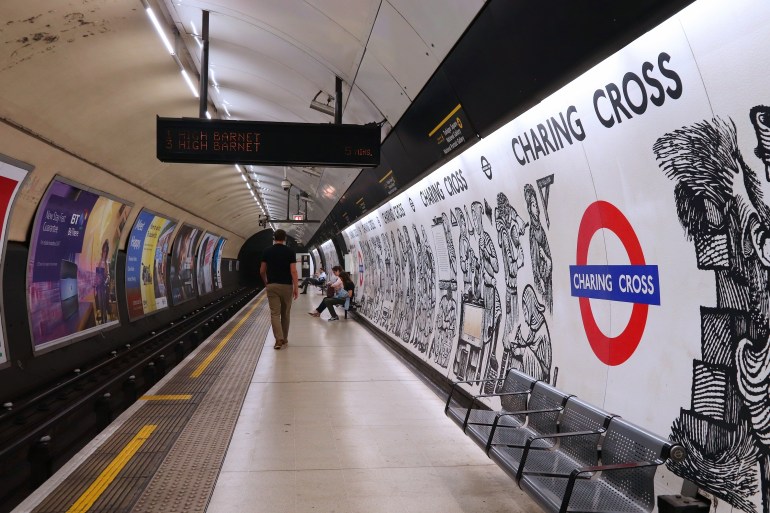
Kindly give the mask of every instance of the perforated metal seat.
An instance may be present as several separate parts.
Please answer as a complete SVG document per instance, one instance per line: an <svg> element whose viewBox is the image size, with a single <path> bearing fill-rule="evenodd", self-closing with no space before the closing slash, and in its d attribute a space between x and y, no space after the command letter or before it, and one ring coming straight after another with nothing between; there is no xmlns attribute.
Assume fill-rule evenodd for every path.
<svg viewBox="0 0 770 513"><path fill-rule="evenodd" d="M552 435L558 433L558 420L565 403L570 396L543 382L537 381L534 386L530 395L527 409L513 414L499 413L496 420L492 426L469 425L466 433L479 445L484 448L491 458L512 477L516 476L523 451L530 437L539 437L543 435ZM532 445L533 450L546 449L553 444L545 438L538 438ZM504 420L511 417L525 420L516 426L509 426Z"/></svg>
<svg viewBox="0 0 770 513"><path fill-rule="evenodd" d="M449 417L465 431L467 426L471 424L486 425L491 426L499 412L480 408L482 398L500 398L504 411L520 411L526 409L528 395L536 381L529 376L515 369L510 369L506 374L504 379L459 381L454 383L447 399L444 413ZM474 396L469 406L462 405L457 399L460 386L464 384L483 384L492 382L500 382L495 387L495 393L487 393ZM524 421L522 416L516 424Z"/></svg>
<svg viewBox="0 0 770 513"><path fill-rule="evenodd" d="M559 434L551 436L543 435L539 438L530 438L522 454L516 479L518 481L524 473L531 475L568 477L575 468L598 465L598 446L601 435L605 432L612 415L576 397L570 397L565 406L559 422ZM544 440L550 443L549 450L532 450L530 444L537 449Z"/></svg>
<svg viewBox="0 0 770 513"><path fill-rule="evenodd" d="M670 455L675 455L677 459L685 457L682 448L620 418L615 416L609 423L602 446L601 465L575 467L567 478L529 474L526 464L519 485L546 512L595 512L599 513L650 512L654 506L654 475L658 466L664 463ZM584 479L588 475L592 479Z"/></svg>

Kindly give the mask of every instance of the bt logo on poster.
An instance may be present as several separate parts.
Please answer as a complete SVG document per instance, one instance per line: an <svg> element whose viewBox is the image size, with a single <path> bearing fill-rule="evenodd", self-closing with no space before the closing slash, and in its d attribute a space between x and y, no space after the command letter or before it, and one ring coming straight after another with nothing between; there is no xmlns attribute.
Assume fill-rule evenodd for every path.
<svg viewBox="0 0 770 513"><path fill-rule="evenodd" d="M615 366L624 363L636 349L645 330L649 305L660 305L660 294L658 266L646 264L641 246L632 226L620 210L609 202L597 201L589 206L582 217L578 233L576 265L570 266L570 280L571 296L579 298L580 311L585 331L593 351L604 364ZM587 265L589 245L594 234L601 228L609 229L620 239L629 258L630 265ZM620 335L613 337L606 336L597 325L590 304L590 298L621 302L632 303L633 309L627 325Z"/></svg>

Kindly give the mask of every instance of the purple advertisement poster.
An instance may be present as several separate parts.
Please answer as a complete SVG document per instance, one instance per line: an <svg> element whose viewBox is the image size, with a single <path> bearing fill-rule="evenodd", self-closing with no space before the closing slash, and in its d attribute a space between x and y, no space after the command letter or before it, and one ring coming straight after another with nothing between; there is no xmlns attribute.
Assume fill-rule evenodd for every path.
<svg viewBox="0 0 770 513"><path fill-rule="evenodd" d="M57 178L52 182L40 203L32 231L27 272L29 320L33 344L35 352L50 349L62 343L76 340L119 322L115 285L117 248L121 233L131 209L130 205Z"/></svg>
<svg viewBox="0 0 770 513"><path fill-rule="evenodd" d="M179 230L174 240L171 257L171 264L169 273L172 296L172 301L175 305L193 298L196 294L194 265L196 249L201 237L202 231L198 228L184 224Z"/></svg>

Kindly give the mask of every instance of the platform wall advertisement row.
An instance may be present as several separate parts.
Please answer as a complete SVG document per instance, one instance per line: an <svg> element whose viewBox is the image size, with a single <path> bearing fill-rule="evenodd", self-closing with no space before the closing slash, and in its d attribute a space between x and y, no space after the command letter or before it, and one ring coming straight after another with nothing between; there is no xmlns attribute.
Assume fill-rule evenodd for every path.
<svg viewBox="0 0 770 513"><path fill-rule="evenodd" d="M452 380L494 378L515 367L657 433L683 443L689 456L657 475L675 494L686 477L714 499L714 511L769 511L770 505L770 188L770 89L768 85L770 4L766 2L701 0L573 81L345 231L356 266L360 313ZM472 391L493 392L494 383Z"/></svg>
<svg viewBox="0 0 770 513"><path fill-rule="evenodd" d="M83 338L120 322L116 278L118 246L132 208L128 202L57 177L48 188L40 203L32 230L27 271L28 309L33 346L36 352L44 352L63 344ZM137 216L128 238L126 250L125 285L129 320L133 320L169 307L169 303L178 304L221 287L220 267L221 249L226 239L185 224L181 225L172 246L171 240L178 223L166 216L142 209Z"/></svg>

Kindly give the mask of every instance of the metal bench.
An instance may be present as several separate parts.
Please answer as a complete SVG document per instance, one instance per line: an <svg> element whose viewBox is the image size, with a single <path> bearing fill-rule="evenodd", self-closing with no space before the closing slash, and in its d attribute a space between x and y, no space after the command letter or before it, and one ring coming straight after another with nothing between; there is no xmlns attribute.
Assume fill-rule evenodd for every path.
<svg viewBox="0 0 770 513"><path fill-rule="evenodd" d="M355 290L353 294L353 295L348 303L348 304L347 308L343 308L344 312L344 318L347 319L348 317L348 313L351 312L356 311L357 307L357 303L355 301Z"/></svg>
<svg viewBox="0 0 770 513"><path fill-rule="evenodd" d="M570 396L539 380L533 386L526 409L515 412L496 412L494 421L489 425L476 424L468 426L466 432L491 457L495 459L490 452L493 446L497 447L497 453L504 456L506 460L520 461L525 445L530 437L546 434L554 434L558 432L558 420L565 403ZM515 477L519 465L512 465L500 464L502 468ZM535 445L539 447L548 447L550 444L544 440L539 440Z"/></svg>
<svg viewBox="0 0 770 513"><path fill-rule="evenodd" d="M503 379L499 378L482 380L466 380L453 383L445 407L445 414L466 432L467 426L480 424L490 426L494 423L499 412L479 407L483 398L500 398L504 413L525 410L529 394L536 382L533 378L515 369L510 369ZM469 406L462 405L457 398L461 384L484 384L496 382L495 388L500 388L499 392L478 394L473 397ZM513 415L505 419L505 423L519 424L523 421L524 415Z"/></svg>
<svg viewBox="0 0 770 513"><path fill-rule="evenodd" d="M508 467L515 472L515 481L520 481L525 469L528 475L567 478L575 468L598 465L600 437L606 430L613 415L573 396L568 399L559 421L559 432L555 434L545 434L528 438L517 462L508 447L493 445L489 454L499 465ZM543 447L543 441L551 445Z"/></svg>
<svg viewBox="0 0 770 513"><path fill-rule="evenodd" d="M610 421L601 446L601 465L583 465L577 462L567 477L539 472L530 472L530 464L534 470L537 464L528 457L518 485L546 512L616 513L631 512L651 512L655 504L654 484L653 479L658 466L663 464L668 458L681 461L685 456L685 450L681 446L657 436L619 417L614 417ZM560 472L567 470L563 467Z"/></svg>

